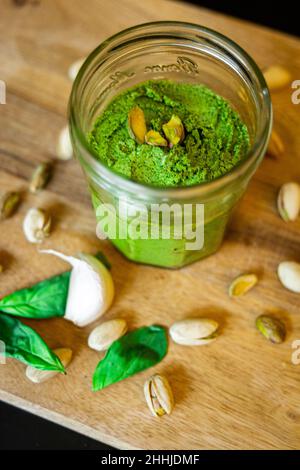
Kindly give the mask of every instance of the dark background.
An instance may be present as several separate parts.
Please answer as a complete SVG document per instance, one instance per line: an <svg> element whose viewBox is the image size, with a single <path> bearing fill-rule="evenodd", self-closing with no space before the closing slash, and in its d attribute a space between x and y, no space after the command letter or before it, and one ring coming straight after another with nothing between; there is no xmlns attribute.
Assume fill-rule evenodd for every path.
<svg viewBox="0 0 300 470"><path fill-rule="evenodd" d="M0 449L71 449L90 449L96 450L109 449L109 447L37 417L0 402ZM234 16L265 25L292 34L300 36L300 21L299 8L297 0L293 2L289 0L282 2L265 2L262 0L259 2L228 1L208 0L190 0L190 2Z"/></svg>

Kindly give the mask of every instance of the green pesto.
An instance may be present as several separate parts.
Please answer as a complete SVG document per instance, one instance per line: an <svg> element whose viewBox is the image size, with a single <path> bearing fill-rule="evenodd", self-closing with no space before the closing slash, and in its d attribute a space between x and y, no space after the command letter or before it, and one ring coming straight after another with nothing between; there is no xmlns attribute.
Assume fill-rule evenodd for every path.
<svg viewBox="0 0 300 470"><path fill-rule="evenodd" d="M164 80L150 80L125 91L114 99L96 121L92 131L88 136L90 144L101 160L109 166L112 170L138 182L156 186L187 186L215 179L227 173L245 157L249 148L249 134L238 113L232 109L228 102L205 86ZM147 144L139 144L130 137L127 126L128 113L137 104L144 112L148 130L152 129L158 131L163 135L162 125L168 122L173 114L179 116L185 128L185 137L182 143L171 148L151 146Z"/></svg>

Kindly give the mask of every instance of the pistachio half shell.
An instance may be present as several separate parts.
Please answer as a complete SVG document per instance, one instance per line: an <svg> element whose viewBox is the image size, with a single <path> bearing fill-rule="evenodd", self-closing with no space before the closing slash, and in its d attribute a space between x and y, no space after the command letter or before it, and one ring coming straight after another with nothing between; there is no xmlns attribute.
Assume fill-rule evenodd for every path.
<svg viewBox="0 0 300 470"><path fill-rule="evenodd" d="M300 207L300 185L294 182L290 182L284 184L280 189L278 194L277 203L278 211L280 215L284 221L295 221L299 215Z"/></svg>
<svg viewBox="0 0 300 470"><path fill-rule="evenodd" d="M139 106L134 106L136 107L132 108L128 115L128 128L130 136L138 142L136 143L143 144L145 141L145 136L147 132L147 130L144 112L143 111Z"/></svg>
<svg viewBox="0 0 300 470"><path fill-rule="evenodd" d="M29 187L30 192L35 193L36 193L45 187L49 181L52 175L53 167L51 162L43 162L36 167L32 175Z"/></svg>
<svg viewBox="0 0 300 470"><path fill-rule="evenodd" d="M144 392L147 404L152 414L157 417L160 417L166 414L170 415L174 407L174 399L172 390L168 381L165 377L157 374L148 379L145 383L144 388Z"/></svg>
<svg viewBox="0 0 300 470"><path fill-rule="evenodd" d="M88 343L89 347L95 350L100 351L104 351L108 349L111 345L111 344L122 336L127 332L127 322L123 319L115 319L108 321L104 322L95 328L90 334L88 339Z"/></svg>
<svg viewBox="0 0 300 470"><path fill-rule="evenodd" d="M275 65L276 66L271 66L267 69L265 70L264 75L266 81L268 86L271 91L275 91L283 88L287 86L291 83L291 75L289 71L285 68L281 66Z"/></svg>
<svg viewBox="0 0 300 470"><path fill-rule="evenodd" d="M5 192L0 195L0 220L2 220L10 217L16 210L20 202L21 198L21 197L20 193L16 192Z"/></svg>
<svg viewBox="0 0 300 470"><path fill-rule="evenodd" d="M283 154L284 150L284 145L280 136L273 128L271 135L268 146L267 153L270 157L278 158Z"/></svg>
<svg viewBox="0 0 300 470"><path fill-rule="evenodd" d="M283 342L285 338L286 334L286 328L284 323L279 319L271 316L265 315L260 315L256 320L256 327L264 337L274 343L278 344Z"/></svg>
<svg viewBox="0 0 300 470"><path fill-rule="evenodd" d="M73 156L73 149L71 140L70 136L69 127L65 126L61 131L59 135L56 151L56 153L57 157L61 160L70 160Z"/></svg>
<svg viewBox="0 0 300 470"><path fill-rule="evenodd" d="M296 293L300 293L300 263L295 262L291 261L286 261L280 263L278 267L278 276L280 280L284 287L291 291Z"/></svg>
<svg viewBox="0 0 300 470"><path fill-rule="evenodd" d="M78 60L71 64L71 65L68 70L68 75L71 81L74 81L80 69L83 64L85 59L78 59Z"/></svg>
<svg viewBox="0 0 300 470"><path fill-rule="evenodd" d="M36 208L31 208L27 213L24 219L23 225L23 229L26 239L31 243L40 243L46 238L50 235L51 223L51 217L45 210Z"/></svg>
<svg viewBox="0 0 300 470"><path fill-rule="evenodd" d="M236 297L245 295L245 294L257 284L258 280L257 276L254 274L244 274L233 280L233 281L229 287L229 295L232 297Z"/></svg>
<svg viewBox="0 0 300 470"><path fill-rule="evenodd" d="M46 381L52 378L60 372L54 371L40 370L35 368L31 366L27 366L26 371L26 377L30 380L35 383L41 383ZM59 348L54 350L54 352L58 357L65 368L68 366L71 361L72 357L72 350L68 348Z"/></svg>
<svg viewBox="0 0 300 470"><path fill-rule="evenodd" d="M198 346L207 344L213 341L217 336L218 323L214 319L200 318L186 319L175 323L169 328L170 335L173 341L177 343L182 345L193 346Z"/></svg>
<svg viewBox="0 0 300 470"><path fill-rule="evenodd" d="M151 130L147 132L145 136L145 140L148 145L157 146L168 146L168 142L167 141L160 133L154 130Z"/></svg>
<svg viewBox="0 0 300 470"><path fill-rule="evenodd" d="M180 143L184 140L185 132L184 127L180 118L176 115L172 115L172 116L169 122L163 125L163 131L169 142L171 147Z"/></svg>

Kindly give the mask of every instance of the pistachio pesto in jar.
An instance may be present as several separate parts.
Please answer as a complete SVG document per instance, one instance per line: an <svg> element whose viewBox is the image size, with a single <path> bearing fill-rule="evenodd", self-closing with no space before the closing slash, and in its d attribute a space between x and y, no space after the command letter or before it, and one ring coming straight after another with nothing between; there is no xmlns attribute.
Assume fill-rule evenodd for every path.
<svg viewBox="0 0 300 470"><path fill-rule="evenodd" d="M88 136L89 142L99 159L112 170L134 181L156 187L172 187L189 186L211 181L224 175L245 158L250 145L248 132L238 113L232 109L228 102L205 86L164 80L152 80L140 84L122 93L114 99L97 119L91 132ZM168 267L176 267L206 256L216 250L220 245L232 206L231 200L216 218L206 214L204 226L204 245L200 252L186 249L187 240L183 232L183 238L177 239L171 235L169 240L151 238L151 220L142 217L142 223L148 234L147 239L135 239L128 233L126 237L120 237L118 231L111 241L131 260ZM102 203L101 194L92 189L92 198L95 209Z"/></svg>

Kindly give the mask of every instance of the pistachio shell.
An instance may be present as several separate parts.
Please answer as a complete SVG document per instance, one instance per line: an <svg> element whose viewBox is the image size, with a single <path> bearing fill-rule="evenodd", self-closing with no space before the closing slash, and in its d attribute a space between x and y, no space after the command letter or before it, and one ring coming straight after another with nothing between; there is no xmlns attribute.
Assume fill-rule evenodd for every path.
<svg viewBox="0 0 300 470"><path fill-rule="evenodd" d="M278 267L278 276L280 280L284 287L291 291L296 293L300 293L300 263L295 262L291 261L286 261L280 263Z"/></svg>
<svg viewBox="0 0 300 470"><path fill-rule="evenodd" d="M145 140L148 145L157 146L168 146L168 142L167 141L159 132L152 130L151 130L147 132L145 136Z"/></svg>
<svg viewBox="0 0 300 470"><path fill-rule="evenodd" d="M2 220L10 217L16 210L20 202L21 198L21 197L20 193L16 192L5 192L0 195L0 220Z"/></svg>
<svg viewBox="0 0 300 470"><path fill-rule="evenodd" d="M284 145L280 136L273 128L269 142L268 148L267 151L267 155L272 156L270 157L278 158L283 154L284 150Z"/></svg>
<svg viewBox="0 0 300 470"><path fill-rule="evenodd" d="M300 186L294 182L290 182L283 185L280 189L278 194L277 203L278 211L283 220L288 221L295 221L299 215L300 207Z"/></svg>
<svg viewBox="0 0 300 470"><path fill-rule="evenodd" d="M286 334L286 329L284 323L279 319L271 316L265 315L260 315L256 320L256 327L264 337L274 343L278 344L283 342L285 338Z"/></svg>
<svg viewBox="0 0 300 470"><path fill-rule="evenodd" d="M115 341L125 334L127 330L127 322L123 319L114 319L103 323L96 327L90 334L88 339L88 343L89 347L98 351L104 351L108 349L114 341Z"/></svg>
<svg viewBox="0 0 300 470"><path fill-rule="evenodd" d="M36 193L45 187L49 181L52 175L53 167L52 163L50 162L43 162L36 167L32 175L29 187L30 192L35 193Z"/></svg>
<svg viewBox="0 0 300 470"><path fill-rule="evenodd" d="M187 319L175 323L171 326L169 331L172 339L175 342L182 345L195 346L207 344L211 342L216 338L217 334L218 324L215 320L203 318Z"/></svg>
<svg viewBox="0 0 300 470"><path fill-rule="evenodd" d="M257 284L258 280L257 276L254 274L244 274L234 279L229 288L229 295L232 297L236 297L241 296L245 294Z"/></svg>
<svg viewBox="0 0 300 470"><path fill-rule="evenodd" d="M74 81L81 67L82 66L85 59L80 59L71 64L68 71L68 75L71 81Z"/></svg>
<svg viewBox="0 0 300 470"><path fill-rule="evenodd" d="M61 160L70 160L73 156L73 149L68 125L62 129L62 130L59 135L56 151L56 153L57 157Z"/></svg>
<svg viewBox="0 0 300 470"><path fill-rule="evenodd" d="M169 142L171 147L180 143L183 141L185 134L184 127L181 120L178 116L174 115L173 114L169 122L163 125L163 130Z"/></svg>
<svg viewBox="0 0 300 470"><path fill-rule="evenodd" d="M172 390L168 381L165 377L157 374L148 379L145 383L144 388L144 392L147 404L151 412L154 416L160 417L166 414L170 415L174 407L174 399Z"/></svg>
<svg viewBox="0 0 300 470"><path fill-rule="evenodd" d="M51 227L51 217L45 210L36 208L31 208L27 213L24 219L23 225L23 229L26 239L31 243L40 243L49 236Z"/></svg>
<svg viewBox="0 0 300 470"><path fill-rule="evenodd" d="M276 66L271 66L264 72L264 76L268 86L271 91L275 91L283 88L287 86L291 83L291 75L289 71L285 68L284 67L275 65Z"/></svg>
<svg viewBox="0 0 300 470"><path fill-rule="evenodd" d="M128 128L130 136L138 142L136 143L143 144L145 141L145 136L147 132L145 117L143 110L140 107L136 106L129 112L128 117Z"/></svg>
<svg viewBox="0 0 300 470"><path fill-rule="evenodd" d="M27 366L26 371L26 375L28 379L35 383L41 383L50 379L59 373L57 371L53 371L41 370L35 368L31 366ZM71 361L72 357L72 350L68 348L59 348L54 350L54 353L58 356L62 363L65 368L68 366Z"/></svg>

